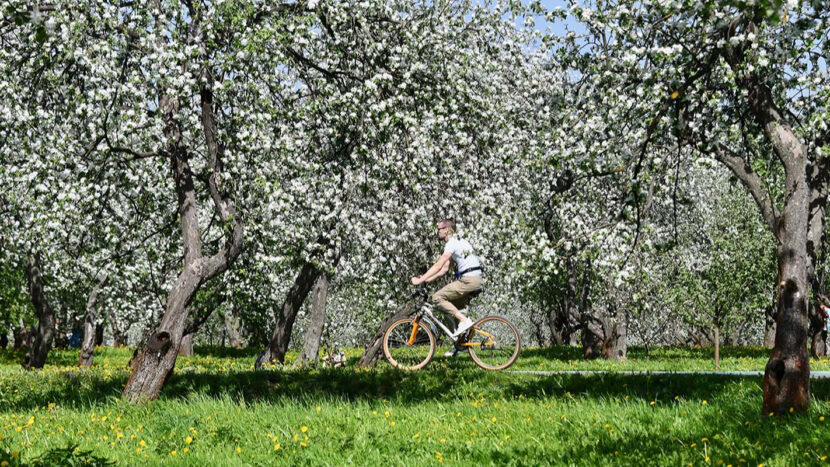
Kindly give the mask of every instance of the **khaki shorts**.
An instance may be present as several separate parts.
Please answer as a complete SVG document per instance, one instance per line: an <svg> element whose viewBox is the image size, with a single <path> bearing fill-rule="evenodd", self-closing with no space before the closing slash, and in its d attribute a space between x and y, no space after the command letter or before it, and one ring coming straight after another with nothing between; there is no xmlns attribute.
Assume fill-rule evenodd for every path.
<svg viewBox="0 0 830 467"><path fill-rule="evenodd" d="M476 276L464 276L457 280L452 282L436 292L432 295L431 300L434 305L443 311L453 314L461 308L466 307L469 294L473 292L481 289L482 275Z"/></svg>

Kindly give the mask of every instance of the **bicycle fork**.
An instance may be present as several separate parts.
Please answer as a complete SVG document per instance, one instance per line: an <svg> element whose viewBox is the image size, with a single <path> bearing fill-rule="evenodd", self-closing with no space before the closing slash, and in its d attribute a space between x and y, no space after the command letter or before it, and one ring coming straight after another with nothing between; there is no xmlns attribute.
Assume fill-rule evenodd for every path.
<svg viewBox="0 0 830 467"><path fill-rule="evenodd" d="M407 340L407 345L411 346L414 345L416 338L419 325L420 321L420 317L414 317L412 323L413 325L410 337L408 341Z"/></svg>

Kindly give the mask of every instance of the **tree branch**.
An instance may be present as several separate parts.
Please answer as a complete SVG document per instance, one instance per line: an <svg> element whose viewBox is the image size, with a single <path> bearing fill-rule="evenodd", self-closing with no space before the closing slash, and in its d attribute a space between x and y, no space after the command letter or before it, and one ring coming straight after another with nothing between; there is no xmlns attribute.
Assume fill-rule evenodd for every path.
<svg viewBox="0 0 830 467"><path fill-rule="evenodd" d="M721 142L719 143L719 150L715 152L714 157L732 171L732 172L742 183L749 191L759 208L763 218L773 234L777 236L778 214L768 194L762 187L762 183L760 178L745 160ZM697 149L704 152L701 148Z"/></svg>

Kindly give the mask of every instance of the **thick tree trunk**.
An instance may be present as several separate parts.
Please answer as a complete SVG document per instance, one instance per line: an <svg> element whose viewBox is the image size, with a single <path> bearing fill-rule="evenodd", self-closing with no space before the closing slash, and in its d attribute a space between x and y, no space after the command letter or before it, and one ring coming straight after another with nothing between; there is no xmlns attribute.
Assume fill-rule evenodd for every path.
<svg viewBox="0 0 830 467"><path fill-rule="evenodd" d="M552 307L548 317L548 321L551 337L551 344L557 346L564 345L570 338L571 330L569 327L569 319L570 301L564 297L561 302Z"/></svg>
<svg viewBox="0 0 830 467"><path fill-rule="evenodd" d="M187 356L194 356L193 343L193 339L194 333L189 333L182 337L178 352L180 355Z"/></svg>
<svg viewBox="0 0 830 467"><path fill-rule="evenodd" d="M255 368L260 368L264 363L273 364L283 364L288 347L294 323L299 310L317 279L323 273L315 266L309 262L303 265L291 288L288 292L277 317L274 331L267 347L258 357L255 363Z"/></svg>
<svg viewBox="0 0 830 467"><path fill-rule="evenodd" d="M378 330L369 342L366 344L365 349L357 365L360 368L365 368L372 367L381 359L383 354L382 349L382 339L390 325L399 319L407 317L411 315L416 311L416 307L423 303L418 301L410 301L382 322Z"/></svg>
<svg viewBox="0 0 830 467"><path fill-rule="evenodd" d="M300 355L293 366L297 368L305 366L310 366L316 368L318 363L318 353L325 323L326 315L326 303L329 284L329 278L327 274L320 274L317 279L314 286L312 300L310 324L306 333L304 347Z"/></svg>
<svg viewBox="0 0 830 467"><path fill-rule="evenodd" d="M621 362L627 358L627 328L624 310L618 307L613 320L606 320L603 325L604 335L602 346L602 357L605 359L613 359Z"/></svg>
<svg viewBox="0 0 830 467"><path fill-rule="evenodd" d="M43 287L40 257L38 253L31 253L27 259L26 271L30 295L38 320L38 325L33 344L22 365L26 369L43 368L49 351L52 345L56 331L56 316L53 308L45 296Z"/></svg>
<svg viewBox="0 0 830 467"><path fill-rule="evenodd" d="M224 325L230 347L237 348L242 348L244 345L244 341L240 329L240 321L235 312L235 305L233 311L226 311L224 318Z"/></svg>
<svg viewBox="0 0 830 467"><path fill-rule="evenodd" d="M79 366L84 367L91 367L93 360L94 349L96 341L96 304L98 296L108 280L108 276L104 275L91 292L88 298L87 305L87 311L84 322L83 336L80 355Z"/></svg>
<svg viewBox="0 0 830 467"><path fill-rule="evenodd" d="M713 325L714 343L714 351L715 369L719 369L720 359L720 327L716 324Z"/></svg>
<svg viewBox="0 0 830 467"><path fill-rule="evenodd" d="M585 320L585 324L582 326L581 343L583 350L583 358L590 360L599 358L602 354L604 332L603 331L602 322L592 317L588 316Z"/></svg>
<svg viewBox="0 0 830 467"><path fill-rule="evenodd" d="M763 413L780 415L793 411L805 411L809 408L810 388L810 369L807 348L808 324L808 303L818 249L822 236L828 184L828 162L826 158L812 160L807 148L779 109L765 78L755 73L747 73L744 67L749 42L741 41L733 46L731 40L738 30L738 24L732 24L725 32L726 46L720 51L735 73L737 84L746 91L746 97L749 108L784 169L784 210L779 214L760 178L744 158L734 154L721 154L720 159L742 182L753 197L767 225L776 238L779 273L777 285L777 308L775 342L772 354L765 368ZM758 27L749 19L741 24L741 33L758 34Z"/></svg>

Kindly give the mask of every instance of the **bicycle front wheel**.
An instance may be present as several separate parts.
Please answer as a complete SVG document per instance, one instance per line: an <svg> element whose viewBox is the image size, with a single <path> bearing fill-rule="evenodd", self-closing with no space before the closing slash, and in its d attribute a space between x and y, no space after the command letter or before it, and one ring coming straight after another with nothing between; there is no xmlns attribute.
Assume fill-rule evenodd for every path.
<svg viewBox="0 0 830 467"><path fill-rule="evenodd" d="M468 334L467 341L463 346L467 347L474 362L480 367L487 370L502 370L513 364L519 355L521 346L520 337L515 326L506 319L499 316L488 316L476 322Z"/></svg>
<svg viewBox="0 0 830 467"><path fill-rule="evenodd" d="M416 322L414 318L404 318L393 323L384 334L383 343L383 351L388 362L398 368L406 370L418 370L427 365L434 355L436 344L434 335L422 319Z"/></svg>

